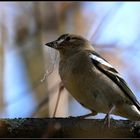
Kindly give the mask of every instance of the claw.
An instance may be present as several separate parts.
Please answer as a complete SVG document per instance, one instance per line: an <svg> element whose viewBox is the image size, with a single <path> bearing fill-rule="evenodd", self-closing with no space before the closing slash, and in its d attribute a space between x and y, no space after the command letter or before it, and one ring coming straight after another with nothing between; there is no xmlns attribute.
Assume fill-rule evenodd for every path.
<svg viewBox="0 0 140 140"><path fill-rule="evenodd" d="M115 110L115 106L113 105L109 112L107 113L104 119L104 123L103 127L111 128L110 127L110 116L109 115Z"/></svg>
<svg viewBox="0 0 140 140"><path fill-rule="evenodd" d="M110 118L109 114L107 114L104 119L104 122L103 127L111 128L110 127Z"/></svg>

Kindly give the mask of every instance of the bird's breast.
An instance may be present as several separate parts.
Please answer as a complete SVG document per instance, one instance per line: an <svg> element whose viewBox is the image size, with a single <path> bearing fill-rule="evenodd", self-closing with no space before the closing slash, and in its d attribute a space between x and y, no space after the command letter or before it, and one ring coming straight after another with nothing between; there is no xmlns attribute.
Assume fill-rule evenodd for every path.
<svg viewBox="0 0 140 140"><path fill-rule="evenodd" d="M96 105L94 106L94 103L96 103L97 93L92 90L95 89L95 90L97 89L96 85L94 88L94 82L96 82L96 75L94 78L94 74L92 72L93 66L91 70L91 68L88 62L84 63L84 61L75 59L72 60L68 59L70 60L66 59L68 60L60 61L59 70L60 76L63 83L65 87L74 98L86 107L90 109L93 107L96 107ZM83 62L82 63L80 63L81 61Z"/></svg>
<svg viewBox="0 0 140 140"><path fill-rule="evenodd" d="M122 92L114 82L104 74L103 74L87 59L88 58L83 55L79 58L75 57L76 58L72 57L71 59L66 59L62 61L60 61L59 70L60 76L65 87L69 92L75 99L86 107L86 108L97 111L98 112L108 113L109 110L111 105L116 104L119 102L123 102L124 97Z"/></svg>

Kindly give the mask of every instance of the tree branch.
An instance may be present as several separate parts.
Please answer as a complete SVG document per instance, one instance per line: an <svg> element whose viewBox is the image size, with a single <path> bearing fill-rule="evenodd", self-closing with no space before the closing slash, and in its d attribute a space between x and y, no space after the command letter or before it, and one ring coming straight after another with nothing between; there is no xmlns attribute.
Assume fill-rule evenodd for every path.
<svg viewBox="0 0 140 140"><path fill-rule="evenodd" d="M51 138L136 138L140 137L140 123L127 120L117 120L111 119L111 121L110 128L105 128L103 125L103 120L101 119L81 119L73 117L69 117L71 118L27 118L21 119L23 118L15 119L1 119L0 122L0 137L3 138L46 138L50 137Z"/></svg>

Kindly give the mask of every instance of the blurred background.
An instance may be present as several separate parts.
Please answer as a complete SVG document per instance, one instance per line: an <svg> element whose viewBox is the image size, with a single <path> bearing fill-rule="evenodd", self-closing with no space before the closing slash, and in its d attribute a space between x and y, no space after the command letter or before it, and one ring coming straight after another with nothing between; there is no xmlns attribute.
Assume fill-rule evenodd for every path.
<svg viewBox="0 0 140 140"><path fill-rule="evenodd" d="M130 87L134 92L140 102L140 47L140 2L0 2L0 117L7 117L11 118L18 117L52 117L54 110L59 89L60 78L58 72L59 54L50 48L47 48L44 44L55 39L62 34L69 33L79 34L90 40L95 47L96 51L100 54L107 60L117 69L127 82ZM84 115L90 111L84 108L64 89L61 94L61 95L56 114L56 117L63 117ZM105 114L99 114L93 118L103 118ZM50 73L44 78L46 71ZM121 117L113 116L114 118L118 119Z"/></svg>

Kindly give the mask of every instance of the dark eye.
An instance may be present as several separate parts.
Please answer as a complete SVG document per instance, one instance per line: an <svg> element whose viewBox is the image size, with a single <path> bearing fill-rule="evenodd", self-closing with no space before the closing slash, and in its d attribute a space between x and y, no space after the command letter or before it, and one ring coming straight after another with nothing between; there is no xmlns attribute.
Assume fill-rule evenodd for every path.
<svg viewBox="0 0 140 140"><path fill-rule="evenodd" d="M69 36L64 40L69 41L71 38Z"/></svg>

